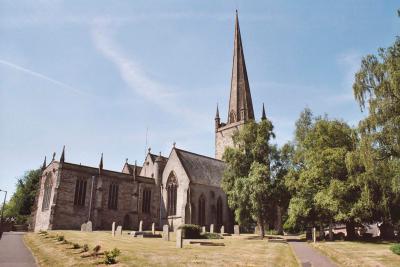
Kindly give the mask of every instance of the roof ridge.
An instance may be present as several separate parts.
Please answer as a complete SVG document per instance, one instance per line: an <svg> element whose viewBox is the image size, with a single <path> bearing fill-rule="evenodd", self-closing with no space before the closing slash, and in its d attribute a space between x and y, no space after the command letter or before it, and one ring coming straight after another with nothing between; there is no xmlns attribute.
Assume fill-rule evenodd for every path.
<svg viewBox="0 0 400 267"><path fill-rule="evenodd" d="M174 149L177 150L181 152L185 152L193 155L199 156L205 158L206 158L217 161L224 163L224 161L214 158L209 156L203 155L189 151L177 148Z"/></svg>

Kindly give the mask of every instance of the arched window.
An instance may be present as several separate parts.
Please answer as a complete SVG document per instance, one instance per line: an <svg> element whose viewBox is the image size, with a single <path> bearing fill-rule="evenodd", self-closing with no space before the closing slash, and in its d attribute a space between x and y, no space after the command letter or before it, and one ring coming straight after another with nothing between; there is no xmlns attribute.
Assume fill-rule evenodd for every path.
<svg viewBox="0 0 400 267"><path fill-rule="evenodd" d="M216 214L217 218L216 217L217 221L217 225L220 226L223 224L223 203L221 197L218 197L217 204L217 210Z"/></svg>
<svg viewBox="0 0 400 267"><path fill-rule="evenodd" d="M177 193L178 183L176 178L174 174L172 172L170 176L168 179L166 188L167 190L167 200L168 208L167 206L168 214L169 215L176 215L177 197Z"/></svg>
<svg viewBox="0 0 400 267"><path fill-rule="evenodd" d="M205 198L203 194L199 197L199 202L198 207L199 207L198 211L199 225L204 226L206 222L205 215Z"/></svg>
<svg viewBox="0 0 400 267"><path fill-rule="evenodd" d="M108 207L109 209L113 209L116 210L118 206L118 192L119 188L118 184L115 183L111 183L109 187L109 192Z"/></svg>
<svg viewBox="0 0 400 267"><path fill-rule="evenodd" d="M51 177L49 174L46 178L44 186L44 190L42 206L42 210L48 210L49 208L51 195L52 189L52 184Z"/></svg>
<svg viewBox="0 0 400 267"><path fill-rule="evenodd" d="M150 213L151 201L151 189L147 188L146 187L143 191L142 200L142 213Z"/></svg>
<svg viewBox="0 0 400 267"><path fill-rule="evenodd" d="M74 205L79 206L83 206L85 205L85 201L87 184L87 180L85 179L77 179L76 182L75 190Z"/></svg>

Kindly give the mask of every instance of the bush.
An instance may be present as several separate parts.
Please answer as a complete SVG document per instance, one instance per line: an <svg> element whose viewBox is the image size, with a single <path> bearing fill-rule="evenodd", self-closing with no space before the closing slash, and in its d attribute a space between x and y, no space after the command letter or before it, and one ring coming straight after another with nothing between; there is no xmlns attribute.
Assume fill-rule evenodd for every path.
<svg viewBox="0 0 400 267"><path fill-rule="evenodd" d="M216 233L202 233L201 236L202 238L207 239L222 239L224 238L220 235Z"/></svg>
<svg viewBox="0 0 400 267"><path fill-rule="evenodd" d="M267 235L278 235L278 231L273 229L269 229L271 230L266 230L265 233Z"/></svg>
<svg viewBox="0 0 400 267"><path fill-rule="evenodd" d="M64 239L65 241L64 236L57 236L56 239L58 241L64 241Z"/></svg>
<svg viewBox="0 0 400 267"><path fill-rule="evenodd" d="M78 243L74 243L73 245L73 249L79 249L80 247L80 245Z"/></svg>
<svg viewBox="0 0 400 267"><path fill-rule="evenodd" d="M47 231L40 230L38 233L39 235L43 235L44 236L48 235Z"/></svg>
<svg viewBox="0 0 400 267"><path fill-rule="evenodd" d="M400 242L399 244L395 244L390 247L390 250L394 253L398 255L400 255Z"/></svg>
<svg viewBox="0 0 400 267"><path fill-rule="evenodd" d="M189 224L182 224L177 228L182 230L182 237L185 239L197 239L201 238L201 234L200 236L201 231L201 227L197 225Z"/></svg>
<svg viewBox="0 0 400 267"><path fill-rule="evenodd" d="M82 250L84 252L85 252L89 251L89 247L88 244L84 244Z"/></svg>
<svg viewBox="0 0 400 267"><path fill-rule="evenodd" d="M116 248L115 248L111 251L104 251L105 259L104 258L104 263L108 265L111 264L115 264L116 262L116 257L120 255L120 250Z"/></svg>

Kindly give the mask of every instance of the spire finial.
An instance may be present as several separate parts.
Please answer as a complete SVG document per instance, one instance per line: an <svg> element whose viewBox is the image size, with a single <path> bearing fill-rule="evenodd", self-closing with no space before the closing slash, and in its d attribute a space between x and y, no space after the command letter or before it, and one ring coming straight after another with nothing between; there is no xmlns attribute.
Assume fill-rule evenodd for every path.
<svg viewBox="0 0 400 267"><path fill-rule="evenodd" d="M47 166L46 161L46 157L45 155L44 160L42 167L42 169L43 171L46 167Z"/></svg>
<svg viewBox="0 0 400 267"><path fill-rule="evenodd" d="M126 158L126 163L128 163L128 158Z"/></svg>
<svg viewBox="0 0 400 267"><path fill-rule="evenodd" d="M60 159L60 163L64 163L65 161L65 144L63 147L62 153Z"/></svg>
<svg viewBox="0 0 400 267"><path fill-rule="evenodd" d="M219 112L219 107L217 102L216 115L215 119L220 119Z"/></svg>
<svg viewBox="0 0 400 267"><path fill-rule="evenodd" d="M176 142L174 140L173 144L173 148L177 147L176 146Z"/></svg>
<svg viewBox="0 0 400 267"><path fill-rule="evenodd" d="M101 157L99 165L99 170L102 170L103 168L103 153L101 153Z"/></svg>
<svg viewBox="0 0 400 267"><path fill-rule="evenodd" d="M266 120L266 114L264 104L263 102L262 111L262 115L261 120Z"/></svg>
<svg viewBox="0 0 400 267"><path fill-rule="evenodd" d="M148 153L152 152L151 151L151 147L148 148Z"/></svg>

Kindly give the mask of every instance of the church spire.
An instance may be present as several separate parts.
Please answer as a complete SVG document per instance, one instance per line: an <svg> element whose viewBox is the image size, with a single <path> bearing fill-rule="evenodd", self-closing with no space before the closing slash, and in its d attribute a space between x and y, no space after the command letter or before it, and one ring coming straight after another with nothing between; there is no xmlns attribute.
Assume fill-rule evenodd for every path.
<svg viewBox="0 0 400 267"><path fill-rule="evenodd" d="M264 104L263 102L262 111L262 115L261 120L266 120L266 114Z"/></svg>
<svg viewBox="0 0 400 267"><path fill-rule="evenodd" d="M237 9L236 11L235 26L234 43L233 64L232 69L231 86L229 107L228 114L228 123L232 123L238 121L249 120L254 119L254 113L251 96L246 67L240 31L238 15Z"/></svg>

